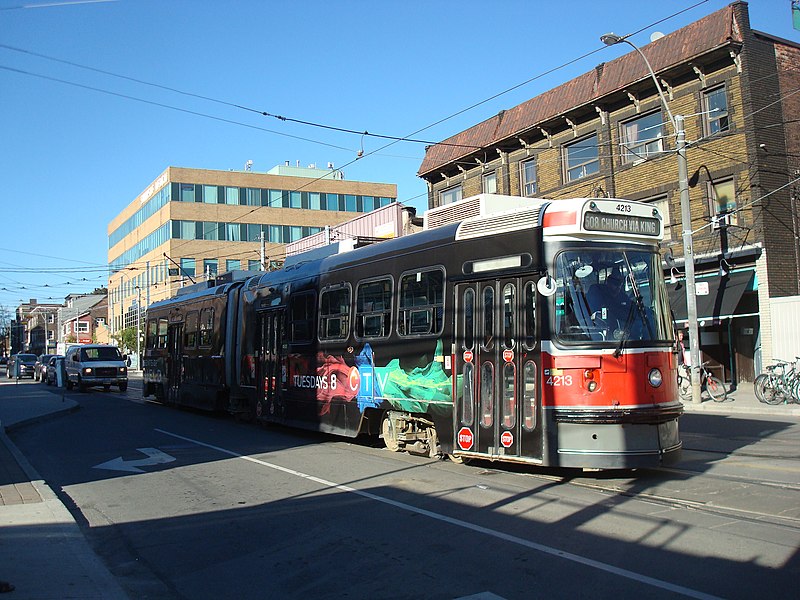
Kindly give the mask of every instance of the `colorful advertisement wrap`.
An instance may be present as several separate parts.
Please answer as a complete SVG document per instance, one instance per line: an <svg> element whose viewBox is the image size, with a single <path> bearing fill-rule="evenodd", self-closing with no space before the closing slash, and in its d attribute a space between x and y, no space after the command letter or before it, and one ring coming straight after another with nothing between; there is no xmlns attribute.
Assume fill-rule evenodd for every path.
<svg viewBox="0 0 800 600"><path fill-rule="evenodd" d="M331 401L348 402L355 400L361 413L368 408L377 408L384 402L388 402L392 408L409 412L425 413L430 403L452 403L452 379L445 372L441 341L438 341L432 362L423 367L417 367L407 371L401 368L399 359L393 359L383 367L375 366L372 348L368 343L354 359L354 365L349 365L343 357L319 353L316 358L316 372L312 374L311 369L300 360L293 361L294 368L289 381L289 386L300 389L314 389L319 403L319 415L329 414Z"/></svg>

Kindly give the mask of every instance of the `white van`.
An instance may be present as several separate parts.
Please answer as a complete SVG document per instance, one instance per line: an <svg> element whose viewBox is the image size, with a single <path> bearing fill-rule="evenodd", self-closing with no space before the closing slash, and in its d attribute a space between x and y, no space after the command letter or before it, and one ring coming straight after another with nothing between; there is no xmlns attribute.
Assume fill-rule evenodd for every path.
<svg viewBox="0 0 800 600"><path fill-rule="evenodd" d="M102 386L107 392L114 384L122 392L127 391L128 381L126 360L117 347L103 344L88 344L90 345L73 346L68 349L64 362L67 377L66 386L69 391L76 385L82 393L89 387Z"/></svg>

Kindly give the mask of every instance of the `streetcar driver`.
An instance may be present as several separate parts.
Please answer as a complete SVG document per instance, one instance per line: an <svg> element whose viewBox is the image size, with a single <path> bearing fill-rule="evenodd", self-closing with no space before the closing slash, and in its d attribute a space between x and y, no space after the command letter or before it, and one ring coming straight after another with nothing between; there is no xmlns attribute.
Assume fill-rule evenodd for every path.
<svg viewBox="0 0 800 600"><path fill-rule="evenodd" d="M600 319L608 323L613 328L623 328L627 319L631 299L625 290L625 277L619 268L614 268L607 276L604 282L593 285L589 290L588 297L593 319Z"/></svg>

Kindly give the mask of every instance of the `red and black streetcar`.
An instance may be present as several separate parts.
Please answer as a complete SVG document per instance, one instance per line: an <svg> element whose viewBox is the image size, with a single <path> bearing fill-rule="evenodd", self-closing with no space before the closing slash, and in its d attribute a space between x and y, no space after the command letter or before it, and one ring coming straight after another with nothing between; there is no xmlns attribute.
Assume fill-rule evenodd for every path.
<svg viewBox="0 0 800 600"><path fill-rule="evenodd" d="M683 408L677 397L672 325L658 248L663 232L663 217L653 205L617 199L548 200L483 194L428 211L421 232L353 249L335 245L287 258L283 269L195 290L151 305L147 313L144 392L168 403L229 412L262 420L353 437L362 434L380 435L390 450L576 468L648 468L677 461L681 448L677 424Z"/></svg>

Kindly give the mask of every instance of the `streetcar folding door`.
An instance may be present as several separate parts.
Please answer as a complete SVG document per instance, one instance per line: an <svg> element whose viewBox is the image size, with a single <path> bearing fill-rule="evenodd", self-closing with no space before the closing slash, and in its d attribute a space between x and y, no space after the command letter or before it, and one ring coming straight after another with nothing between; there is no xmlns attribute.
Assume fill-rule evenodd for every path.
<svg viewBox="0 0 800 600"><path fill-rule="evenodd" d="M167 394L167 401L172 404L178 403L180 394L180 387L183 377L183 324L169 324L167 331L167 349L168 355L166 360Z"/></svg>
<svg viewBox="0 0 800 600"><path fill-rule="evenodd" d="M258 377L263 391L263 398L257 405L257 416L272 419L279 419L283 417L285 412L281 390L285 383L286 372L282 347L284 339L285 310L281 309L267 311L260 314L260 331L261 341Z"/></svg>
<svg viewBox="0 0 800 600"><path fill-rule="evenodd" d="M540 360L540 348L537 321L535 280L526 278L511 278L458 284L455 288L457 313L455 328L455 372L457 376L454 417L454 452L473 453L495 457L516 457L536 461L542 460L542 437L541 404L538 379Z"/></svg>

